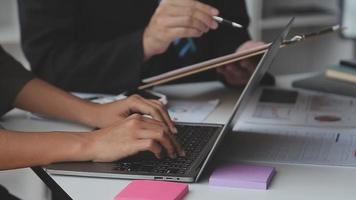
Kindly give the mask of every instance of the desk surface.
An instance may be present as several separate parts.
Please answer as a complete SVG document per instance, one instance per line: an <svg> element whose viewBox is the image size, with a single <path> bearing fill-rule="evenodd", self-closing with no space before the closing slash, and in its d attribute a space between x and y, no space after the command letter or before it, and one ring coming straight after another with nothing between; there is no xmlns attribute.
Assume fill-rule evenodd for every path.
<svg viewBox="0 0 356 200"><path fill-rule="evenodd" d="M269 199L274 200L283 199L356 199L356 191L355 187L356 177L356 168L303 165L295 165L272 163L258 163L261 165L266 165L275 167L278 173L273 180L269 190L254 190L230 188L216 187L209 186L207 182L208 178L205 175L198 183L190 184L190 191L185 199L204 199L208 200L217 199ZM239 91L226 89L220 83L214 82L209 83L199 83L186 85L158 87L157 90L166 94L172 99L214 99L219 98L221 102L217 109L207 118L206 122L225 122L231 113L234 103L238 96ZM50 176L74 199L111 199L130 182L126 180L95 178L62 176ZM89 128L64 122L43 121L30 119L21 112L14 112L5 118L5 126L11 129L33 131L58 130L64 130L81 131L86 130ZM297 76L285 76L277 78L277 85L289 88L291 80L299 77ZM223 157L219 157L220 162L236 162L236 160L227 160Z"/></svg>

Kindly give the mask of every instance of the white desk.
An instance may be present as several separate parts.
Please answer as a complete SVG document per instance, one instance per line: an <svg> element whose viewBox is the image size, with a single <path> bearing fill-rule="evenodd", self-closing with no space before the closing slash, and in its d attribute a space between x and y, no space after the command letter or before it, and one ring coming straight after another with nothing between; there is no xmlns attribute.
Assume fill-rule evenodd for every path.
<svg viewBox="0 0 356 200"><path fill-rule="evenodd" d="M265 165L276 167L277 173L270 186L269 190L254 190L230 188L214 187L209 186L205 175L200 181L189 186L190 191L185 199L203 199L207 200L224 199L263 199L267 200L304 199L320 199L324 200L333 199L356 199L356 168L301 165L295 165L272 163L262 163ZM220 83L215 82L213 83L201 83L189 85L169 86L157 88L157 90L165 93L171 98L220 99L221 103L217 109L208 118L205 122L224 122L231 113L231 109L238 95L239 91L229 90L223 87ZM115 179L93 178L61 176L53 176L51 177L74 199L111 199L129 183L129 181ZM12 128L18 130L76 130L80 131L88 128L72 124L65 123L63 122L35 121L27 119L20 113L7 116L5 124L7 128ZM289 87L291 80L300 76L285 76L277 78L277 84ZM218 158L224 162L226 162L223 156ZM231 160L228 162L235 162Z"/></svg>

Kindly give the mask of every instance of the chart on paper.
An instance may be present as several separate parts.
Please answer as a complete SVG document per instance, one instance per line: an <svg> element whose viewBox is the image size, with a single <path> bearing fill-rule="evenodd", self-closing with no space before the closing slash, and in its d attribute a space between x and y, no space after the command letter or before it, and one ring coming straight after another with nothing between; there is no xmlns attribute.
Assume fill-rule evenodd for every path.
<svg viewBox="0 0 356 200"><path fill-rule="evenodd" d="M356 128L356 119L355 115L356 111L356 99L352 98L335 95L327 94L313 93L297 91L289 91L277 89L266 88L258 89L251 98L250 102L241 117L238 126L243 127L244 123L266 124L295 126L316 127L343 127ZM236 126L234 130L238 129Z"/></svg>
<svg viewBox="0 0 356 200"><path fill-rule="evenodd" d="M271 88L263 88L256 91L251 100L234 129L237 140L231 146L229 151L231 156L235 156L242 160L308 164L351 166L356 166L356 100L353 98L317 93L312 93L301 91L290 91Z"/></svg>
<svg viewBox="0 0 356 200"><path fill-rule="evenodd" d="M237 139L230 145L229 156L236 156L239 160L277 162L288 163L309 164L326 165L349 166L356 166L356 129L336 129L304 128L293 129L281 126L279 129L267 125L259 128L254 126L250 128L248 132L241 132L236 135ZM236 148L232 151L231 148Z"/></svg>

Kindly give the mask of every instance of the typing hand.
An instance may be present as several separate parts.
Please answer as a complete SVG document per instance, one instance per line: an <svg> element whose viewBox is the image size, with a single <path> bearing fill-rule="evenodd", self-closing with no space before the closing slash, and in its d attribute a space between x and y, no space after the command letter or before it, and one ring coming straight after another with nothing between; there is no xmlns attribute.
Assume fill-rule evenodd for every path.
<svg viewBox="0 0 356 200"><path fill-rule="evenodd" d="M157 100L148 100L138 95L133 95L125 99L117 101L112 103L104 104L97 104L93 105L93 108L89 118L91 118L89 124L96 127L102 128L124 120L133 114L137 114L148 115L154 119L163 123L167 128L168 126L171 133L177 133L177 130L169 116L169 115L163 104Z"/></svg>
<svg viewBox="0 0 356 200"><path fill-rule="evenodd" d="M180 38L199 37L211 29L216 29L219 25L214 21L212 17L219 14L218 10L210 6L195 0L162 0L160 4L156 10L144 32L143 39L144 52L146 60L155 55L164 53L172 42L177 39Z"/></svg>
<svg viewBox="0 0 356 200"><path fill-rule="evenodd" d="M126 119L110 127L102 129L86 135L89 142L89 148L90 160L98 162L109 162L124 158L142 151L149 151L155 154L155 155L159 160L161 157L161 153L164 148L170 158L176 158L177 154L184 156L184 152L180 145L175 141L168 128L164 123L156 120L144 117L138 114L134 114Z"/></svg>
<svg viewBox="0 0 356 200"><path fill-rule="evenodd" d="M236 63L229 64L225 66L218 68L217 71L219 74L223 75L227 83L228 83L233 86L240 87L245 85L254 71L257 65L258 61L258 60L257 60L253 58L249 59L246 59ZM255 48L264 44L263 42L247 41L238 48L236 52L244 51L253 48Z"/></svg>

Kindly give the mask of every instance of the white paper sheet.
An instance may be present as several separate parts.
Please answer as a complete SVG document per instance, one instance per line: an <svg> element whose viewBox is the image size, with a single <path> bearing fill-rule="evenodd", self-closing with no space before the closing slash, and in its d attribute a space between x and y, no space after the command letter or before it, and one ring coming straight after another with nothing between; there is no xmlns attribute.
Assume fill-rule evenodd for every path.
<svg viewBox="0 0 356 200"><path fill-rule="evenodd" d="M177 100L169 100L168 103L168 110L171 117L174 121L183 122L200 123L204 121L212 111L216 108L219 103L219 100L201 101L197 101Z"/></svg>
<svg viewBox="0 0 356 200"><path fill-rule="evenodd" d="M207 101L198 101L178 100L169 100L167 107L169 113L173 121L181 122L200 123L204 121L212 111L216 108L219 103L218 99ZM90 100L94 102L103 104L104 103L108 103L122 99L122 95L117 96L107 95L95 94L91 94L75 93L75 95L81 98ZM91 100L92 98L97 98L93 100Z"/></svg>
<svg viewBox="0 0 356 200"><path fill-rule="evenodd" d="M272 103L260 102L259 100L263 87L255 92L248 106L242 115L238 123L247 123L282 125L312 127L341 127L356 128L356 99L337 95L316 93L311 92L299 91L298 97L295 104Z"/></svg>
<svg viewBox="0 0 356 200"><path fill-rule="evenodd" d="M228 154L241 160L274 162L323 165L356 166L356 100L353 98L324 94L299 91L298 99L295 104L265 103L258 102L262 90L257 90L245 111L234 129L237 140L232 144ZM322 121L317 119L316 116L337 116L340 120Z"/></svg>
<svg viewBox="0 0 356 200"><path fill-rule="evenodd" d="M249 132L241 132L236 135L237 138L231 146L228 155L238 160L255 161L277 162L286 163L309 164L324 165L349 166L356 166L356 129L339 129L321 128L299 127L281 126L277 128L271 125L257 126L254 124L250 124L250 127L243 127Z"/></svg>

